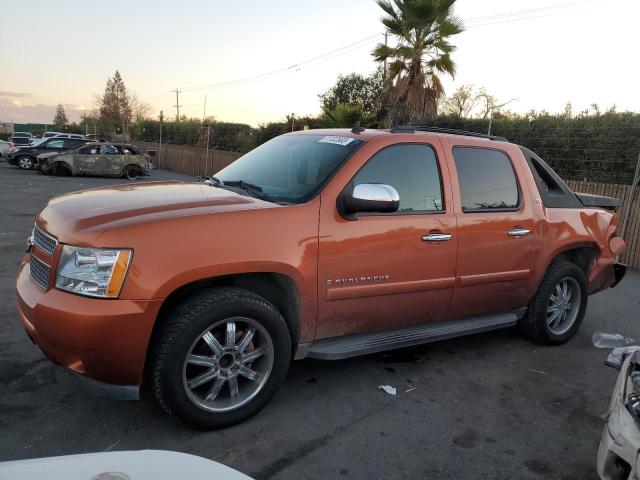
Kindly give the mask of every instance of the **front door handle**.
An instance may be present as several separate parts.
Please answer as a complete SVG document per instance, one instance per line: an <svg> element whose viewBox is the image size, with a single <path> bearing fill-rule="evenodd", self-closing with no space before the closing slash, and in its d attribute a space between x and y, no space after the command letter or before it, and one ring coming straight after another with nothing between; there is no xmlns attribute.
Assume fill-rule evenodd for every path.
<svg viewBox="0 0 640 480"><path fill-rule="evenodd" d="M523 237L529 235L531 231L530 229L518 228L514 228L507 233L511 237Z"/></svg>
<svg viewBox="0 0 640 480"><path fill-rule="evenodd" d="M452 234L436 233L430 233L421 237L423 241L430 242L438 242L447 241L451 240L453 236Z"/></svg>

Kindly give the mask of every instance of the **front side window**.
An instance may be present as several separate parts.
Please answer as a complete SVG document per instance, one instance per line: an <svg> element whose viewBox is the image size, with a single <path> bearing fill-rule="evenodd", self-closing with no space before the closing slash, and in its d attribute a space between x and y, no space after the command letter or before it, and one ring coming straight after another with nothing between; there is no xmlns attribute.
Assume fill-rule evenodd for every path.
<svg viewBox="0 0 640 480"><path fill-rule="evenodd" d="M83 154L99 154L100 147L95 145L92 145L78 149L78 153Z"/></svg>
<svg viewBox="0 0 640 480"><path fill-rule="evenodd" d="M454 147L453 152L460 189L462 208L463 212L475 212L491 210L512 210L519 207L519 194L515 174L510 160L504 152L492 149L471 147Z"/></svg>
<svg viewBox="0 0 640 480"><path fill-rule="evenodd" d="M434 151L430 146L415 144L403 144L388 147L375 154L354 177L354 185L365 183L380 183L390 185L398 191L400 199L400 206L397 213L441 212L443 208L443 199L440 175L437 159Z"/></svg>
<svg viewBox="0 0 640 480"><path fill-rule="evenodd" d="M365 142L350 137L309 134L294 134L277 137L251 151L216 174L216 178L230 186L240 181L259 187L266 198L274 202L303 203L312 198L347 158Z"/></svg>

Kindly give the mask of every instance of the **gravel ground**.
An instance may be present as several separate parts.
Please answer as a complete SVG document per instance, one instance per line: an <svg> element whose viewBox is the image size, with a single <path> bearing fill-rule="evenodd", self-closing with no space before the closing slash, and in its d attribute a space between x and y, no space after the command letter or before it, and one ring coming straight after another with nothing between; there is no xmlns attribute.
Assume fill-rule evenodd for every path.
<svg viewBox="0 0 640 480"><path fill-rule="evenodd" d="M640 340L640 274L629 274L619 287L591 297L586 319L578 335L563 347L542 347L529 343L512 330L489 333L388 353L335 362L304 360L293 364L284 387L264 411L244 424L218 432L198 432L176 425L154 406L138 402L118 402L90 396L71 375L45 360L31 344L18 321L14 301L14 276L36 214L49 197L60 193L126 181L120 179L44 177L30 171L21 171L0 161L0 330L0 461L110 450L165 449L191 453L219 461L259 479L273 478L318 479L348 478L361 479L588 479L597 478L595 467L598 442L616 373L602 365L607 352L592 348L590 338L594 330L616 331ZM150 180L189 177L156 170ZM398 396L390 396L376 388L383 383L397 387Z"/></svg>

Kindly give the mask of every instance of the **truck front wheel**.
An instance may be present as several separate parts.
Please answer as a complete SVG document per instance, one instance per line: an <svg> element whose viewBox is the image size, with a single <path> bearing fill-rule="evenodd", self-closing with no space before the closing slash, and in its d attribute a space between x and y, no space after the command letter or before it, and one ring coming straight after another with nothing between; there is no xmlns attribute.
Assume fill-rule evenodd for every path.
<svg viewBox="0 0 640 480"><path fill-rule="evenodd" d="M155 396L159 403L171 416L197 428L222 428L239 423L254 415L268 403L285 379L291 356L291 344L289 331L283 317L269 301L247 290L231 287L197 290L176 307L159 333L156 348L152 358L152 379Z"/></svg>
<svg viewBox="0 0 640 480"><path fill-rule="evenodd" d="M577 265L567 261L560 260L553 263L547 271L519 326L526 337L537 343L549 345L563 344L572 338L578 330L586 312L588 295L585 274Z"/></svg>

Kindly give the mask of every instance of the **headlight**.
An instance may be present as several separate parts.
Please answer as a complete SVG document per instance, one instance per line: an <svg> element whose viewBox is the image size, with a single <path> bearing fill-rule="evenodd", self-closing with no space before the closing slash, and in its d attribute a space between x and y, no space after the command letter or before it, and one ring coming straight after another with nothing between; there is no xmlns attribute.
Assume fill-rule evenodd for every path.
<svg viewBox="0 0 640 480"><path fill-rule="evenodd" d="M127 273L132 254L132 250L123 250L80 247L65 245L62 251L56 277L56 288L79 294L88 296L110 298L118 298Z"/></svg>

